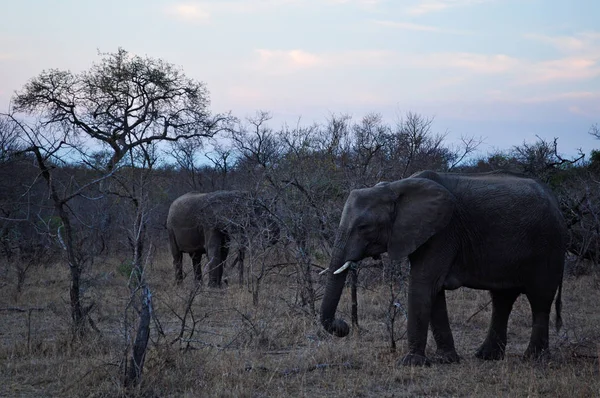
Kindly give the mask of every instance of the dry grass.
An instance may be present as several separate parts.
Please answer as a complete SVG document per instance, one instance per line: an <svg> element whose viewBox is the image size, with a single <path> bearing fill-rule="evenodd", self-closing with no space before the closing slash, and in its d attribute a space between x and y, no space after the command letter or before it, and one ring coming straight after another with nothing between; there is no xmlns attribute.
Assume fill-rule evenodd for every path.
<svg viewBox="0 0 600 398"><path fill-rule="evenodd" d="M265 281L258 306L253 306L251 293L235 285L221 290L204 288L199 291L191 308L196 322L193 336L186 328L183 341L177 340L187 299L194 286L189 275L182 287L174 287L169 257L162 255L147 273L154 295L155 312L163 333L154 325L142 384L136 394L142 396L263 397L294 396L361 397L444 396L557 396L580 397L600 395L598 340L600 333L600 285L597 278L590 276L565 282L563 297L564 329L559 333L551 332L552 359L544 363L524 362L519 358L526 346L530 331L530 313L527 300L520 298L510 319L507 360L487 363L472 357L484 337L490 314L487 293L464 289L448 293L449 309L457 347L464 360L458 365L435 365L430 368L403 368L395 363L404 353L406 340L399 339L399 353L390 353L385 321L390 291L383 284L369 283L368 289L359 289L359 312L361 331L344 339L334 338L324 332L316 319L296 303L296 289L289 277L274 275ZM66 267L57 265L31 270L20 295L16 295L16 278L9 263L0 268L0 308L42 309L30 312L0 311L0 396L123 396L119 370L125 346L122 327L123 314L128 296L125 277L119 274L117 260L107 260L90 272L86 295L97 303L92 316L102 334L92 332L83 343L72 343L69 334L68 275ZM349 295L344 294L339 313L349 320ZM396 333L401 338L405 329L404 318L399 316ZM428 349L435 349L431 340Z"/></svg>

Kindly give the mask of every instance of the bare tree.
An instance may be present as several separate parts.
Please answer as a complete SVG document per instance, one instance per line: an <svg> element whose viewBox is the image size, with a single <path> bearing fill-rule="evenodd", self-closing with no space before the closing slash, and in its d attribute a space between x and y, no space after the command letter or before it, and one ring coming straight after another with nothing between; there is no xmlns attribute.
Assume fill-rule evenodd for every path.
<svg viewBox="0 0 600 398"><path fill-rule="evenodd" d="M228 189L228 178L235 161L233 155L233 148L220 142L213 142L212 151L205 153L205 157L212 163L217 176L217 181L213 181L212 184L213 189Z"/></svg>
<svg viewBox="0 0 600 398"><path fill-rule="evenodd" d="M52 235L64 250L69 267L71 277L70 296L73 337L81 337L85 332L85 320L93 304L86 307L82 306L81 291L81 276L85 263L90 260L94 252L86 244L87 240L85 232L87 224L83 222L79 215L73 212L72 201L79 197L86 197L90 188L111 176L112 172L100 176L83 184L73 178L63 182L56 174L57 166L64 163L64 158L71 152L83 157L85 154L80 142L72 133L60 130L51 125L38 124L31 126L19 120L13 115L5 115L20 131L20 137L22 144L20 152L33 154L40 175L46 183L48 194L59 221L55 223L47 223L48 233Z"/></svg>
<svg viewBox="0 0 600 398"><path fill-rule="evenodd" d="M253 116L246 119L246 124L240 124L230 132L230 138L232 141L233 147L239 155L237 163L238 170L242 171L248 175L247 182L256 183L264 179L270 179L270 171L282 153L279 140L276 133L267 123L272 118L268 112L260 111Z"/></svg>
<svg viewBox="0 0 600 398"><path fill-rule="evenodd" d="M179 170L185 174L186 178L186 184L190 190L198 190L202 188L202 182L200 176L200 169L199 162L200 152L203 148L203 143L198 136L190 139L172 142L171 146L172 150L171 154L179 167Z"/></svg>
<svg viewBox="0 0 600 398"><path fill-rule="evenodd" d="M133 148L153 141L175 141L197 137L210 137L221 130L230 117L226 115L212 116L208 110L209 98L208 91L203 83L187 78L180 69L162 60L131 55L122 48L115 53L101 53L102 59L88 70L78 74L54 69L43 72L25 85L22 91L17 93L14 99L15 110L41 115L44 123L58 125L63 128L84 133L111 149L111 156L106 167L112 169Z"/></svg>
<svg viewBox="0 0 600 398"><path fill-rule="evenodd" d="M42 136L32 129L30 149L35 155L43 175L47 180L58 213L63 223L59 236L64 243L72 273L71 301L74 324L79 330L85 314L79 299L81 265L72 251L74 238L66 203L73 195L61 197L54 185L47 160L49 156L59 156L69 142L80 133L102 145L107 154L86 163L104 171L102 182L109 176L114 178L102 186L102 191L128 199L134 217L129 235L132 253L132 265L138 278L133 290L141 294L140 320L136 336L146 341L134 341L132 357L134 371L129 373L125 380L126 385L139 384L149 330L148 317L151 311L150 292L143 276L142 258L146 240L146 223L150 209L147 197L148 176L156 160L157 143L211 137L226 127L232 119L227 115L211 115L208 108L209 101L208 92L204 84L188 78L176 67L159 59L132 55L120 48L116 53L101 54L101 60L87 71L76 74L69 71L49 70L32 79L14 98L15 110L38 116L42 127L64 134L64 138L38 145Z"/></svg>
<svg viewBox="0 0 600 398"><path fill-rule="evenodd" d="M352 177L353 183L353 187L358 188L369 186L376 182L381 180L385 174L385 168L390 166L383 153L385 146L389 144L390 127L383 123L381 115L377 114L369 114L362 118L360 122L352 125L352 142L350 150L352 155L347 167L356 171Z"/></svg>

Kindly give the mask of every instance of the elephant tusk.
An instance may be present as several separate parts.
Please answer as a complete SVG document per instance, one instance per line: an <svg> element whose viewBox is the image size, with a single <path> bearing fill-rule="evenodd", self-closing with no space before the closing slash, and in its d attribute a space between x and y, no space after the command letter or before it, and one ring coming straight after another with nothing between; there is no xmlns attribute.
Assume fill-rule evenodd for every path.
<svg viewBox="0 0 600 398"><path fill-rule="evenodd" d="M352 261L347 261L344 265L334 272L336 275L341 273L345 271L349 268L355 265L356 264Z"/></svg>
<svg viewBox="0 0 600 398"><path fill-rule="evenodd" d="M320 272L319 271L319 275L323 275L329 271L329 269L327 268L325 269Z"/></svg>

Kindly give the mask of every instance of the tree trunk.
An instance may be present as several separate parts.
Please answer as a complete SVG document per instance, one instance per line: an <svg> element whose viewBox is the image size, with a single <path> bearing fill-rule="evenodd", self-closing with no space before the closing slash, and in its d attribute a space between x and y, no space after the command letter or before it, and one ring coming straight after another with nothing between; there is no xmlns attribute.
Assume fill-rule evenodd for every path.
<svg viewBox="0 0 600 398"><path fill-rule="evenodd" d="M131 358L130 358L124 383L126 387L132 387L138 385L141 379L145 358L146 350L150 334L150 323L152 310L151 297L151 292L144 282L142 289L142 306L135 340L133 345Z"/></svg>

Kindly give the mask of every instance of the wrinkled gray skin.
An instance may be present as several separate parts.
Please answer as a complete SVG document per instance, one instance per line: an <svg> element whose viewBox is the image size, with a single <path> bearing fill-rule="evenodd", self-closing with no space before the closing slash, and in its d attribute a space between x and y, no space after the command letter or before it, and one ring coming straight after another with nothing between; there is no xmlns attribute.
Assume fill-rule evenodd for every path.
<svg viewBox="0 0 600 398"><path fill-rule="evenodd" d="M344 207L329 268L327 285L321 308L321 322L327 331L342 338L349 333L348 325L342 320L334 318L347 273L333 274L348 261L354 262L386 252L394 264L407 255L411 263L408 305L408 354L399 362L403 365L430 365L430 360L425 355L428 329L430 325L438 349L433 359L443 363L459 362L448 320L445 291L465 287L489 290L492 298L492 319L485 340L476 353L477 358L493 360L503 359L507 340L507 322L515 300L521 294L525 294L531 306L533 323L530 341L524 356L536 358L548 352L549 316L556 291L556 328L560 328L561 293L566 241L566 228L556 200L548 188L534 180L506 173L462 174L446 174L424 171L403 180L352 191Z"/></svg>
<svg viewBox="0 0 600 398"><path fill-rule="evenodd" d="M188 253L192 260L196 280L202 282L202 276L201 259L203 254L207 254L208 262L206 266L209 276L208 286L221 287L224 266L229 250L229 243L233 234L241 235L245 232L249 233L249 228L260 228L261 233L267 231L272 244L276 242L279 231L273 221L266 216L266 211L248 192L240 191L217 191L208 193L189 192L176 199L170 206L167 221L167 227L175 271L176 283L181 283L183 279L182 262L183 253ZM243 259L243 246L240 250Z"/></svg>

